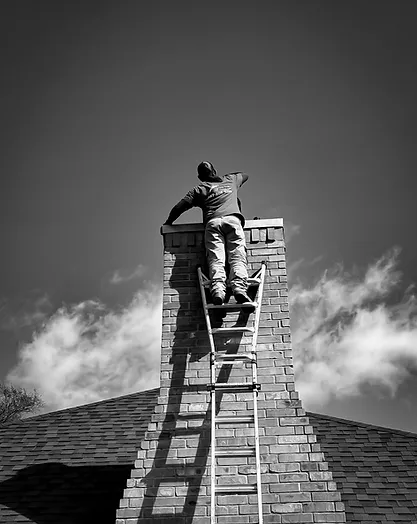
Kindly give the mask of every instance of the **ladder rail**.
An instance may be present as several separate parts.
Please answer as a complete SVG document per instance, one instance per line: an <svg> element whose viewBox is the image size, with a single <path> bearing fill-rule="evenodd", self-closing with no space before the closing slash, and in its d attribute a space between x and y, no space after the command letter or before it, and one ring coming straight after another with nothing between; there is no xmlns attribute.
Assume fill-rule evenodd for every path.
<svg viewBox="0 0 417 524"><path fill-rule="evenodd" d="M211 501L211 507L210 518L211 524L215 524L215 485L216 447L215 426L216 404L215 390L213 387L210 392L211 410L211 465L210 469ZM198 275L206 324L208 332L210 347L210 368L211 384L214 384L216 380L215 365L215 347L211 324L210 316L208 310L203 276L201 267L198 267Z"/></svg>
<svg viewBox="0 0 417 524"><path fill-rule="evenodd" d="M257 401L259 392L258 388L253 390L253 403L254 423L255 445L256 478L258 506L258 520L259 524L263 524L262 499L261 465L260 456L259 430ZM252 353L257 357L257 339L258 335L263 294L264 283L266 271L266 264L262 261L260 281L257 294L258 300L258 306L255 312L255 319L254 332L252 340ZM253 383L257 384L258 380L257 375L257 366L255 361L255 365L252 365Z"/></svg>
<svg viewBox="0 0 417 524"><path fill-rule="evenodd" d="M259 435L258 412L257 402L258 398L258 390L254 388L253 393L253 399L254 423L255 445L255 451L256 473L257 494L258 504L258 520L259 524L263 524L262 499L262 492L261 471L260 452Z"/></svg>
<svg viewBox="0 0 417 524"><path fill-rule="evenodd" d="M261 270L260 283L258 289L258 305L255 311L254 335L252 339L252 351L256 351L258 334L259 328L261 309L262 304L261 304L263 297L263 292L266 270L266 265L263 261L261 265Z"/></svg>

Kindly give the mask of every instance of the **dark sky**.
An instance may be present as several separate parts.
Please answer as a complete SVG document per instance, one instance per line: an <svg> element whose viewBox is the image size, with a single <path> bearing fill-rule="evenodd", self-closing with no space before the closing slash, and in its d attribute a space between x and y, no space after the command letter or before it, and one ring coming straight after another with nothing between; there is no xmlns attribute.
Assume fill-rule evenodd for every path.
<svg viewBox="0 0 417 524"><path fill-rule="evenodd" d="M111 308L128 301L135 289L160 280L162 271L160 227L172 206L197 182L195 168L202 159L212 161L220 172L243 170L251 175L241 194L246 217L282 217L289 228L300 231L288 243L289 262L318 260L297 275L308 285L319 273L341 262L347 267L365 267L396 245L402 249L399 261L404 287L417 281L416 210L417 61L416 4L411 1L236 1L203 3L178 1L62 2L3 1L0 15L1 63L0 107L1 153L0 227L2 255L0 262L0 380L17 362L19 348L31 339L35 324L62 306L97 298ZM415 430L401 401L414 402L417 394L406 380L394 399L371 394L335 401L322 407L321 412ZM140 265L140 278L127 278L125 287L109 284L114 273L129 275ZM191 211L182 221L199 221L199 212Z"/></svg>

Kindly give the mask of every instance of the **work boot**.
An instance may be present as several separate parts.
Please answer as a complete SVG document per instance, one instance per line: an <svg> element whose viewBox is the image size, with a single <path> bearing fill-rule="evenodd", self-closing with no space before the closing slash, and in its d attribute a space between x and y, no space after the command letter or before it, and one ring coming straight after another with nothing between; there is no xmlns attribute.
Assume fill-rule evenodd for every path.
<svg viewBox="0 0 417 524"><path fill-rule="evenodd" d="M224 303L225 297L225 293L224 293L220 291L214 291L212 294L212 300L214 305L221 305Z"/></svg>
<svg viewBox="0 0 417 524"><path fill-rule="evenodd" d="M251 301L250 297L248 296L245 290L241 289L235 289L233 292L233 294L237 303L240 304L246 303Z"/></svg>

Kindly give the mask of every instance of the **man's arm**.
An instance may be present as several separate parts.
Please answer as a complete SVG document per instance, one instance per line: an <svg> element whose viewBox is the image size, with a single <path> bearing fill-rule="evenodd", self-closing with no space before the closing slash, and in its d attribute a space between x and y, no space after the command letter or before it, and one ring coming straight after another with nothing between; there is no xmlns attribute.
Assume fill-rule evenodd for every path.
<svg viewBox="0 0 417 524"><path fill-rule="evenodd" d="M166 221L164 224L167 225L172 225L173 222L182 214L186 211L193 207L193 205L189 200L183 199L182 199L172 208Z"/></svg>
<svg viewBox="0 0 417 524"><path fill-rule="evenodd" d="M242 186L248 179L249 178L248 174L241 172L233 172L229 174L235 176L236 176L237 186L238 188Z"/></svg>

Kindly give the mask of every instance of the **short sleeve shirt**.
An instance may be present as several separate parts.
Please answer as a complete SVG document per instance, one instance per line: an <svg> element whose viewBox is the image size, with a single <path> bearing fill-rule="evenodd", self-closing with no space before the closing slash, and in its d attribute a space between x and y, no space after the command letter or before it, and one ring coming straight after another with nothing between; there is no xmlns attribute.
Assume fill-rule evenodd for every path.
<svg viewBox="0 0 417 524"><path fill-rule="evenodd" d="M203 221L205 225L211 219L229 215L237 215L244 225L244 218L240 211L237 196L238 190L247 179L247 175L240 173L231 173L224 175L222 181L205 182L195 187L185 195L183 199L193 207L201 207L203 214Z"/></svg>

